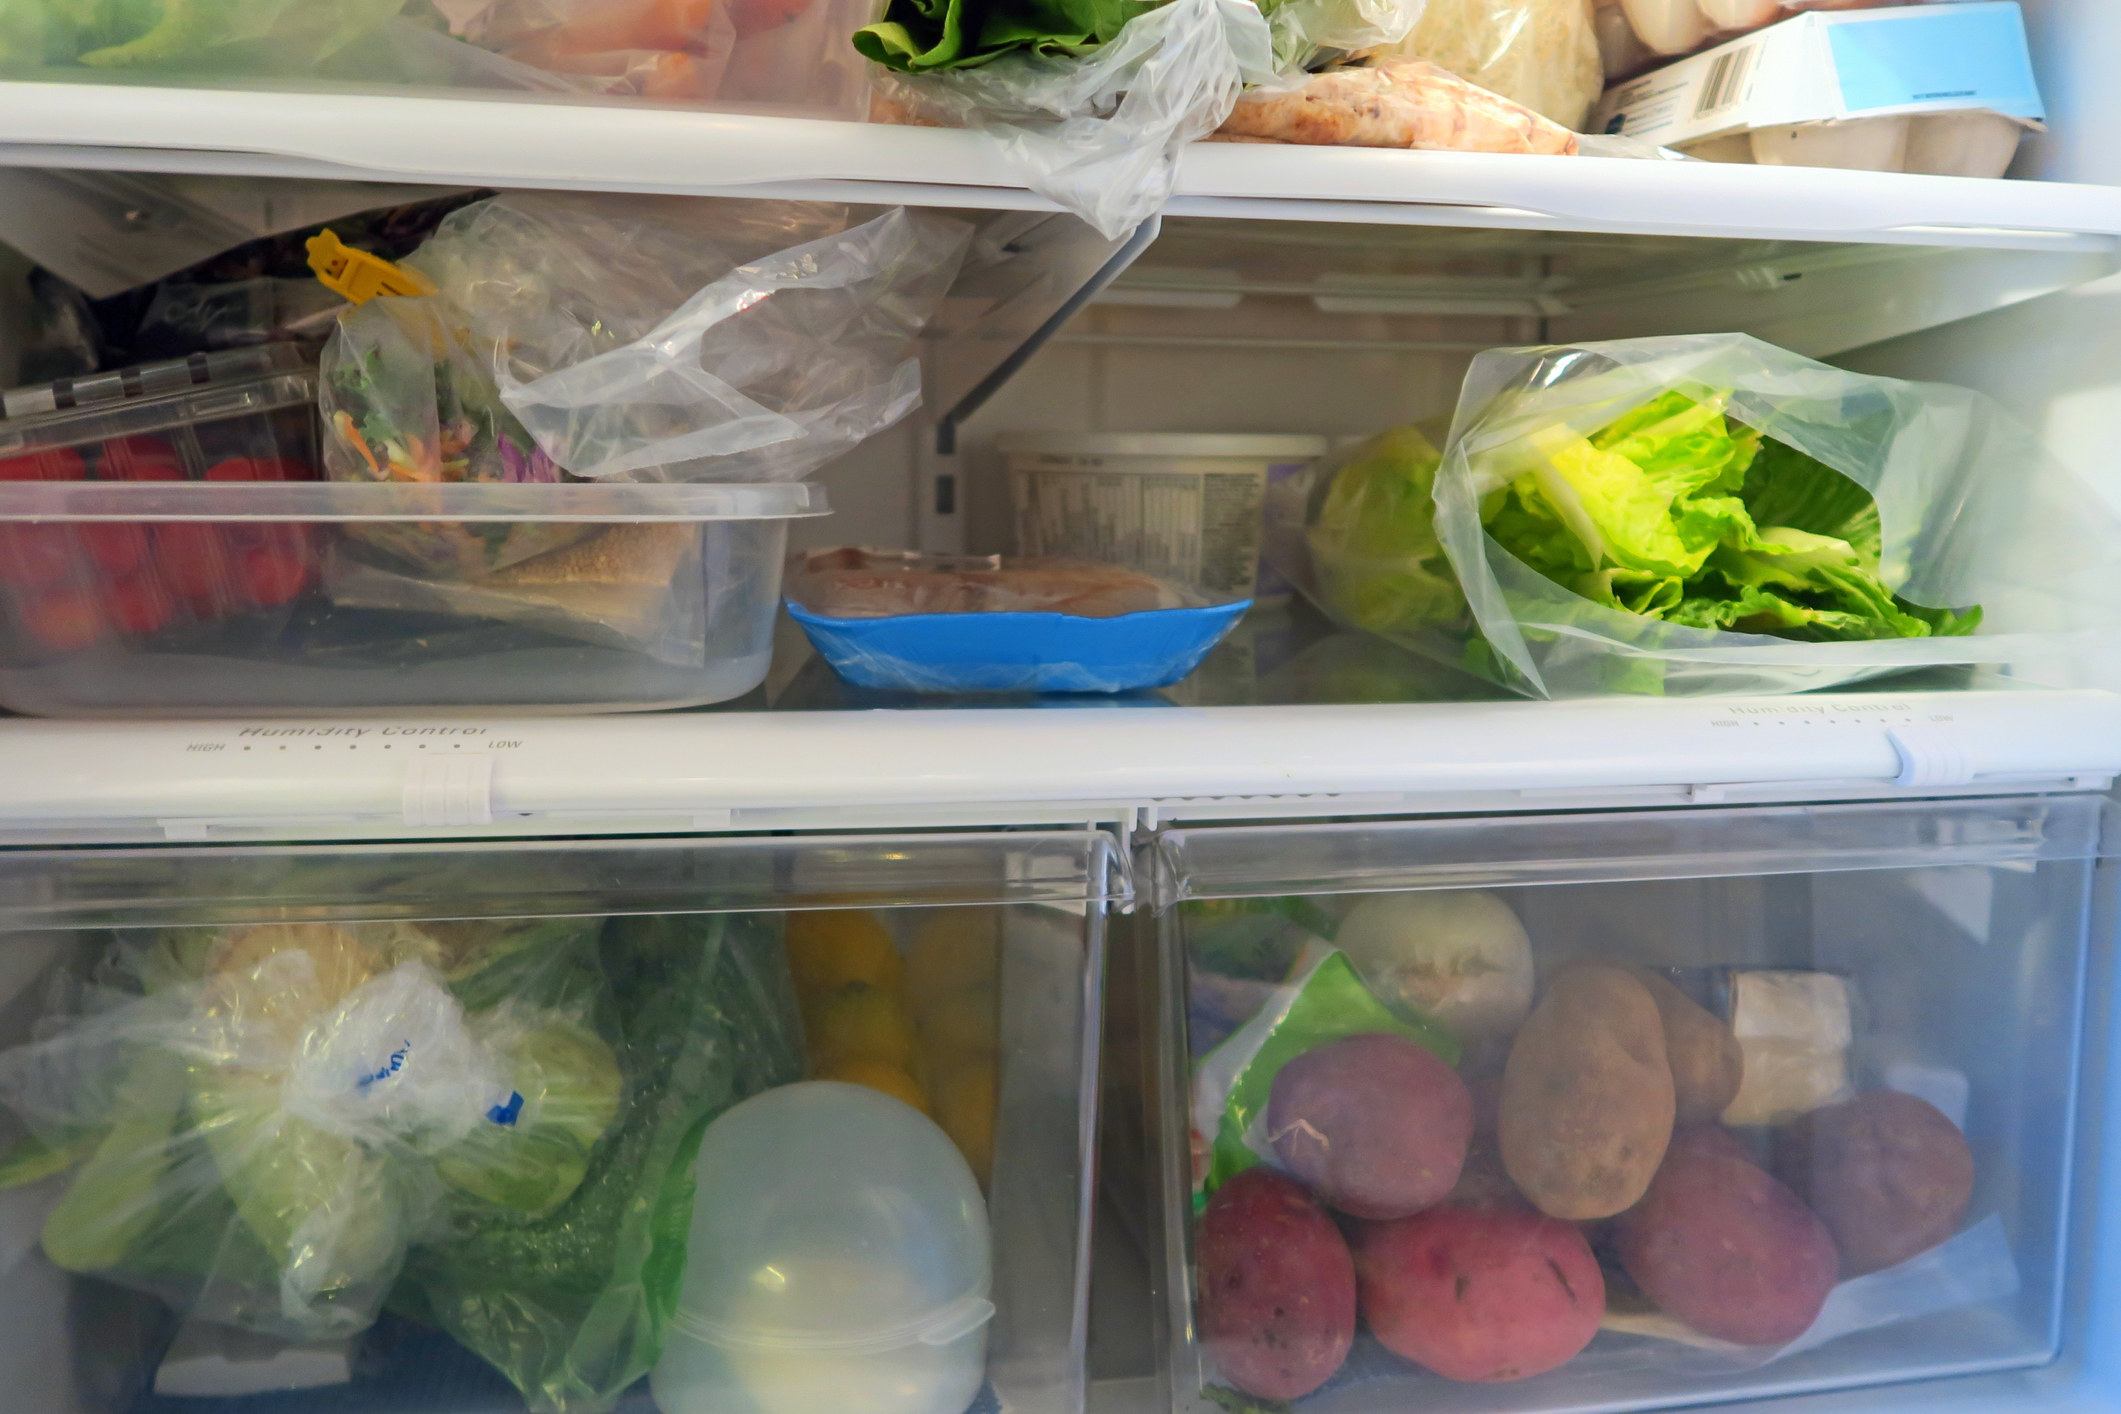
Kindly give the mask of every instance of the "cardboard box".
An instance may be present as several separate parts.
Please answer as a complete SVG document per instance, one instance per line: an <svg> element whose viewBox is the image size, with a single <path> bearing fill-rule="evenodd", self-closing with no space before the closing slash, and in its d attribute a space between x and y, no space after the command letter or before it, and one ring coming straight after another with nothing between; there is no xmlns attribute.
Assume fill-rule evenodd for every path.
<svg viewBox="0 0 2121 1414"><path fill-rule="evenodd" d="M1803 13L1611 88L1595 112L1591 130L1674 146L1757 129L1865 118L1985 110L2037 127L2045 113L2032 70L2020 8L2013 0L1988 0L1866 11L1813 11Z"/></svg>

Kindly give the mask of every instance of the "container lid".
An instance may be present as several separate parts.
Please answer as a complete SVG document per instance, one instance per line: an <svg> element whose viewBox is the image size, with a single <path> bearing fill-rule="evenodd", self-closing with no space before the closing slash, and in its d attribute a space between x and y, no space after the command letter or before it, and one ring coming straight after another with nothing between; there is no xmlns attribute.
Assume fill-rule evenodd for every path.
<svg viewBox="0 0 2121 1414"><path fill-rule="evenodd" d="M0 394L0 457L40 448L54 448L315 404L315 370L298 348L278 343L208 353L19 388Z"/></svg>
<svg viewBox="0 0 2121 1414"><path fill-rule="evenodd" d="M686 1278L672 1326L718 1346L785 1351L877 1352L917 1344L944 1345L977 1329L990 1318L991 1253L984 1199L962 1156L937 1124L903 1102L864 1087L817 1080L781 1087L735 1105L709 1126L700 1144Z"/></svg>
<svg viewBox="0 0 2121 1414"><path fill-rule="evenodd" d="M830 508L824 488L808 483L729 484L598 482L541 483L295 482L26 482L0 482L0 523L28 521L570 522L696 522L796 518L826 515Z"/></svg>
<svg viewBox="0 0 2121 1414"><path fill-rule="evenodd" d="M1327 437L1304 434L1248 434L1027 432L1003 435L997 442L1003 454L1033 454L1310 459L1325 455L1329 446Z"/></svg>

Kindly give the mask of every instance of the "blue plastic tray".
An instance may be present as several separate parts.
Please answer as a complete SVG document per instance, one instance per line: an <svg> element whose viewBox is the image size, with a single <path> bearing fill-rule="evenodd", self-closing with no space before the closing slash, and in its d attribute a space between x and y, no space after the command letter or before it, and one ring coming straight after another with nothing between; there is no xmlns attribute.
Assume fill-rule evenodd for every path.
<svg viewBox="0 0 2121 1414"><path fill-rule="evenodd" d="M1250 599L1213 606L1152 610L1100 619L1047 612L925 614L867 618L826 617L789 602L788 611L837 674L858 687L931 692L1117 692L1168 685L1188 675L1251 605Z"/></svg>

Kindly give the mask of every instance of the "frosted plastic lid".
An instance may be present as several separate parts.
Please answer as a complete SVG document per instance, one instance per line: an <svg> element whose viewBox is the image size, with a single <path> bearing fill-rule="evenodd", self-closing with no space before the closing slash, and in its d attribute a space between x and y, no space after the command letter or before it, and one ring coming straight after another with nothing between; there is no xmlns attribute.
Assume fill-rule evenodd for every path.
<svg viewBox="0 0 2121 1414"><path fill-rule="evenodd" d="M1323 436L1286 434L1094 433L1043 432L1004 435L997 443L1003 454L1051 454L1074 455L1309 459L1326 455L1329 440Z"/></svg>
<svg viewBox="0 0 2121 1414"><path fill-rule="evenodd" d="M709 1127L702 1139L685 1283L672 1325L716 1345L781 1350L881 1351L918 1343L943 1345L977 1328L990 1317L991 1250L984 1201L968 1166L940 1127L908 1105L865 1087L819 1080L769 1090L728 1110Z"/></svg>

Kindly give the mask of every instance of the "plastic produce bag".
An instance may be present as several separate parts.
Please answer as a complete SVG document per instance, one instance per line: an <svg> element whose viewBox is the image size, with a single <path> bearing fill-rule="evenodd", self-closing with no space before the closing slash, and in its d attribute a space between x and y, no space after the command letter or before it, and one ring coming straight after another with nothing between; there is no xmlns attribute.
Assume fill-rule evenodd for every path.
<svg viewBox="0 0 2121 1414"><path fill-rule="evenodd" d="M405 0L152 0L143 3L115 0L0 0L0 71L79 64L93 69L171 71L210 69L254 74L301 73L382 24L401 9Z"/></svg>
<svg viewBox="0 0 2121 1414"><path fill-rule="evenodd" d="M801 1079L799 1033L781 940L772 920L757 914L617 918L607 923L593 972L621 1081L623 1102L566 1197L533 1216L503 1204L454 1202L448 1236L413 1249L391 1306L406 1315L436 1325L509 1376L535 1414L592 1414L607 1409L654 1365L682 1283L694 1196L691 1165L706 1125L728 1106L762 1090ZM490 984L499 995L513 994L513 980L497 973Z"/></svg>
<svg viewBox="0 0 2121 1414"><path fill-rule="evenodd" d="M1525 106L1573 130L1582 130L1592 107L1603 92L1604 80L1591 0L1427 0L1419 21L1404 39L1377 52L1381 55L1424 58L1479 86Z"/></svg>
<svg viewBox="0 0 2121 1414"><path fill-rule="evenodd" d="M1108 239L1119 239L1163 207L1175 184L1178 155L1184 145L1208 135L1223 121L1244 85L1272 80L1274 43L1267 21L1249 0L1174 0L1127 20L1108 43L1024 46L955 68L916 68L910 75L879 68L874 79L881 112L900 121L984 129L997 135L1026 185L1082 218ZM863 51L881 60L885 51L871 40Z"/></svg>
<svg viewBox="0 0 2121 1414"><path fill-rule="evenodd" d="M644 480L794 481L907 413L919 403L919 368L911 346L952 282L970 235L962 223L896 208L859 225L846 208L793 203L725 204L510 195L455 212L405 264L435 285L437 296L374 300L349 313L322 361L332 474L422 480L548 480L566 476Z"/></svg>
<svg viewBox="0 0 2121 1414"><path fill-rule="evenodd" d="M2105 497L2056 462L2029 432L1983 396L1961 389L1849 373L1739 335L1700 335L1488 352L1474 361L1441 459L1410 431L1378 439L1270 503L1269 557L1342 619L1535 695L1782 693L1844 684L1910 668L1981 664L2046 683L2075 683L2121 648L2121 526Z"/></svg>
<svg viewBox="0 0 2121 1414"><path fill-rule="evenodd" d="M1443 1028L1412 1015L1395 1012L1373 994L1344 953L1315 938L1304 948L1288 978L1244 1024L1196 1063L1192 1094L1192 1121L1195 1134L1209 1145L1209 1163L1196 1188L1202 1198L1237 1173L1260 1162L1277 1162L1264 1126L1268 1097L1280 1068L1295 1057L1328 1042L1357 1035L1384 1033L1413 1041L1455 1066L1460 1047Z"/></svg>
<svg viewBox="0 0 2121 1414"><path fill-rule="evenodd" d="M374 1320L411 1244L431 1234L451 1203L473 1195L528 1213L565 1197L620 1099L610 1051L589 1027L591 997L468 999L461 989L495 953L514 947L497 928L449 935L410 925L295 924L183 930L119 947L84 1013L43 1040L0 1055L0 1097L47 1146L78 1165L41 1235L45 1252L59 1266L150 1291L192 1316L295 1341L350 1335ZM585 934L580 925L561 925L558 945Z"/></svg>

